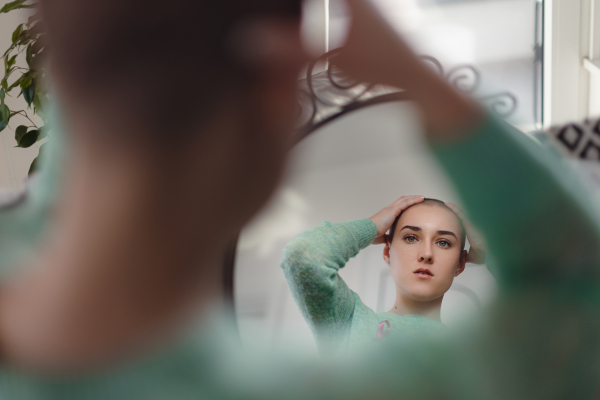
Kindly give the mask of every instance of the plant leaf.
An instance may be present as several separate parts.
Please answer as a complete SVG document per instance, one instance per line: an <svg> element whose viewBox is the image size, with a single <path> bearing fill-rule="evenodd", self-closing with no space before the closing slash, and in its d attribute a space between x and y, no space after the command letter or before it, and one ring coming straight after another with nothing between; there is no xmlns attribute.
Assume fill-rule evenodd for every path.
<svg viewBox="0 0 600 400"><path fill-rule="evenodd" d="M19 24L15 30L12 35L12 43L14 43L18 40L20 36L23 31L23 24Z"/></svg>
<svg viewBox="0 0 600 400"><path fill-rule="evenodd" d="M9 59L6 63L7 70L9 70L16 62L17 55L15 55Z"/></svg>
<svg viewBox="0 0 600 400"><path fill-rule="evenodd" d="M23 4L24 4L26 0L18 0L11 2L7 3L0 9L0 13L6 13L13 10L21 8L23 8Z"/></svg>
<svg viewBox="0 0 600 400"><path fill-rule="evenodd" d="M0 103L3 104L5 97L5 90L4 88L0 88Z"/></svg>
<svg viewBox="0 0 600 400"><path fill-rule="evenodd" d="M30 35L28 30L24 30L19 37L17 43L17 45L24 46L22 45L27 45L31 42L32 38Z"/></svg>
<svg viewBox="0 0 600 400"><path fill-rule="evenodd" d="M5 71L5 76L6 78L10 77L10 76L15 69L14 67L12 68L11 68Z"/></svg>
<svg viewBox="0 0 600 400"><path fill-rule="evenodd" d="M21 80L20 85L23 88L28 88L32 83L35 76L35 73L31 70L29 71L23 75Z"/></svg>
<svg viewBox="0 0 600 400"><path fill-rule="evenodd" d="M8 124L10 117L10 111L6 104L2 104L1 106L0 104L0 120L4 121L7 125Z"/></svg>
<svg viewBox="0 0 600 400"><path fill-rule="evenodd" d="M28 105L30 107L32 103L35 95L35 85L31 84L29 87L23 88L21 90L24 98Z"/></svg>
<svg viewBox="0 0 600 400"><path fill-rule="evenodd" d="M18 144L20 142L23 136L27 133L28 127L24 125L19 125L15 130L15 140Z"/></svg>
<svg viewBox="0 0 600 400"><path fill-rule="evenodd" d="M7 126L8 124L1 120L0 121L0 132L4 130Z"/></svg>
<svg viewBox="0 0 600 400"><path fill-rule="evenodd" d="M14 57L8 58L10 57L5 57L4 60L5 71L5 75L9 74L10 70L11 72L11 67L15 64L17 55L12 56Z"/></svg>
<svg viewBox="0 0 600 400"><path fill-rule="evenodd" d="M35 129L28 132L24 135L21 138L18 142L18 143L17 147L24 148L28 148L36 142L37 142L39 134L39 130Z"/></svg>
<svg viewBox="0 0 600 400"><path fill-rule="evenodd" d="M44 147L47 145L44 143L39 147L39 151L38 155L33 161L30 167L28 172L28 176L29 176L39 170L39 160L42 155L43 150L45 153Z"/></svg>
<svg viewBox="0 0 600 400"><path fill-rule="evenodd" d="M27 47L26 52L26 61L29 67L31 68L33 63L33 52L32 54L33 47L33 43L32 43Z"/></svg>
<svg viewBox="0 0 600 400"><path fill-rule="evenodd" d="M14 43L10 45L8 49L7 49L3 55L3 57L7 57L9 54L10 53L16 48L16 43L15 45Z"/></svg>

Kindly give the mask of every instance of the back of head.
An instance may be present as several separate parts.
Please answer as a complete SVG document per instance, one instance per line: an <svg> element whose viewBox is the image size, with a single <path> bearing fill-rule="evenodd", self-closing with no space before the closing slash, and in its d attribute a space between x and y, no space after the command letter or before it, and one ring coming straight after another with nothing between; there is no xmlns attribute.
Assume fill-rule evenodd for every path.
<svg viewBox="0 0 600 400"><path fill-rule="evenodd" d="M392 242L397 225L400 218L404 212L409 208L416 206L421 206L440 207L445 209L455 215L459 222L461 230L460 234L461 236L461 245L463 250L466 243L466 233L461 220L443 201L435 199L429 198L425 198L422 202L414 204L401 212L395 220L390 229L388 234L390 243Z"/></svg>
<svg viewBox="0 0 600 400"><path fill-rule="evenodd" d="M93 109L93 115L104 115L107 120L115 116L145 124L143 131L147 134L165 137L169 135L171 140L186 134L191 126L238 90L252 82L252 71L238 62L229 50L228 41L233 29L246 20L274 16L299 20L301 9L300 0L173 0L168 2L148 0L40 0L52 58L52 66L67 107Z"/></svg>

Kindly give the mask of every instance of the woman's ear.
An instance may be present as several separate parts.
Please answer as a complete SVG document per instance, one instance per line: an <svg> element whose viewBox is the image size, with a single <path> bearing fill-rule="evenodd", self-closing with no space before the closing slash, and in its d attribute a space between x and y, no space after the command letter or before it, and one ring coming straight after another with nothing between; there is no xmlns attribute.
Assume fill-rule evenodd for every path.
<svg viewBox="0 0 600 400"><path fill-rule="evenodd" d="M455 277L459 275L464 271L466 263L467 255L468 254L467 250L462 250L461 254L457 267L455 274Z"/></svg>
<svg viewBox="0 0 600 400"><path fill-rule="evenodd" d="M383 252L383 258L386 263L386 264L390 265L390 247L389 240L387 240L384 247Z"/></svg>

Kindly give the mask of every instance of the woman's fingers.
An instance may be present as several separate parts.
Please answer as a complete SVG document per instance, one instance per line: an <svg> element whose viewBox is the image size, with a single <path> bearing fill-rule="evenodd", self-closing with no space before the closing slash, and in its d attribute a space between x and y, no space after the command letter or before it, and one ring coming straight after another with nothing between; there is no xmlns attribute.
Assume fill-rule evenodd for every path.
<svg viewBox="0 0 600 400"><path fill-rule="evenodd" d="M414 195L412 196L402 196L389 206L383 209L382 211L385 215L386 223L389 225L385 228L386 233L400 213L409 207L413 205L423 201L425 197L422 195Z"/></svg>
<svg viewBox="0 0 600 400"><path fill-rule="evenodd" d="M411 206L424 200L425 196L421 195L414 195L412 196L405 196L401 197L392 204L396 206L396 208L397 212L395 216L396 217L402 211Z"/></svg>
<svg viewBox="0 0 600 400"><path fill-rule="evenodd" d="M376 214L370 218L377 226L377 238L382 237L390 228L397 216L404 210L412 205L423 201L424 196L403 196L381 210Z"/></svg>

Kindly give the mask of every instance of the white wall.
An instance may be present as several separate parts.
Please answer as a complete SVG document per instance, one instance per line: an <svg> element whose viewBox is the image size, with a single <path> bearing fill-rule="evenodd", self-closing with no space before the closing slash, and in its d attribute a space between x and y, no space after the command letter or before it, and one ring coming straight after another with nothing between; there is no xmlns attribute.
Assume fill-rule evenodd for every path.
<svg viewBox="0 0 600 400"><path fill-rule="evenodd" d="M14 139L14 130L18 125L26 123L24 118L14 116L9 125L4 131L0 132L0 191L3 189L18 189L22 187L31 163L38 153L39 144L35 144L28 149L16 148L16 142ZM19 23L26 22L29 14L24 11L18 10L5 14L0 14L0 54L3 54L6 49L10 46L12 33ZM10 109L14 109L18 106L22 109L26 104L21 97L15 100L7 97L6 102ZM25 65L22 59L19 65ZM2 78L3 76L3 65L2 67ZM9 83L13 81L9 78Z"/></svg>

